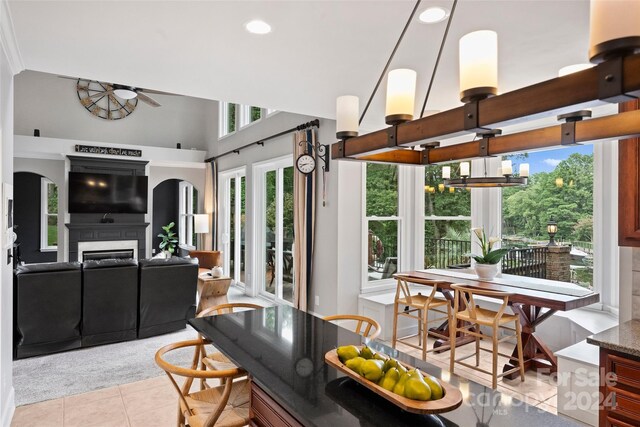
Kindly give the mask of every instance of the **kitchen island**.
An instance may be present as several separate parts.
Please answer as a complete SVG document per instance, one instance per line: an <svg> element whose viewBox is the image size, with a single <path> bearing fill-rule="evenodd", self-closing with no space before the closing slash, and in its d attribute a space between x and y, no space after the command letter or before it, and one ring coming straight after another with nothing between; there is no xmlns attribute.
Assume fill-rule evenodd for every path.
<svg viewBox="0 0 640 427"><path fill-rule="evenodd" d="M367 340L349 330L288 306L278 306L258 310L193 319L189 323L236 364L244 368L249 374L253 383L251 409L252 425L265 426L273 425L346 427L351 426L468 426L517 427L534 426L557 427L579 425L572 421L549 413L504 395L487 387L442 370L428 363L404 354L378 342L370 342L369 346L451 384L461 390L464 398L462 405L453 411L435 416L411 414L403 411L326 364L323 358L326 352L342 345L366 343Z"/></svg>

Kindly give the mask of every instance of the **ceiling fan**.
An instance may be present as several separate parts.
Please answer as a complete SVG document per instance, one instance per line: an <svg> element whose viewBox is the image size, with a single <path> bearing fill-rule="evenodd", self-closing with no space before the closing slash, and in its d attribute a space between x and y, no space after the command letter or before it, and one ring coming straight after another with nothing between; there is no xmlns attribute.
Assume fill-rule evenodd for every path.
<svg viewBox="0 0 640 427"><path fill-rule="evenodd" d="M125 100L130 100L136 98L153 107L159 107L162 105L152 98L146 95L147 94L176 95L170 93L152 90L119 84L96 81L65 76L58 76L61 78L76 80L78 85L78 89L82 89L92 93L88 94L90 99L101 98L110 95L114 95L119 98ZM97 83L97 85L88 85L89 82Z"/></svg>

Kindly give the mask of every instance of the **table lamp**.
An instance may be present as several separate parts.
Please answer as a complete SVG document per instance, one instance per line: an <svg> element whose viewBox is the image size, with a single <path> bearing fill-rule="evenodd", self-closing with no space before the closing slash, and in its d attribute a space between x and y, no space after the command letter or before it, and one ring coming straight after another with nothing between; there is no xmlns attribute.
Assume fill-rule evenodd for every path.
<svg viewBox="0 0 640 427"><path fill-rule="evenodd" d="M199 234L199 240L203 240L202 239L202 234L209 233L209 214L194 214L194 233ZM199 248L202 251L202 241L200 241Z"/></svg>

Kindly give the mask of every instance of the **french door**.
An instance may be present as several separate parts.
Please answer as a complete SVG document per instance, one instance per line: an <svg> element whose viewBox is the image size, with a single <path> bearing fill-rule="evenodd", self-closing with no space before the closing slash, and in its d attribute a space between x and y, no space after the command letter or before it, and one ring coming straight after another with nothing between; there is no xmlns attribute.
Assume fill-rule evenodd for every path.
<svg viewBox="0 0 640 427"><path fill-rule="evenodd" d="M245 285L245 254L246 206L245 202L246 186L245 167L220 173L221 193L220 207L222 230L220 241L222 246L225 274L230 276L240 287Z"/></svg>
<svg viewBox="0 0 640 427"><path fill-rule="evenodd" d="M259 291L263 296L281 302L292 304L295 290L293 275L293 263L295 247L295 242L293 228L293 180L294 172L291 155L283 158L256 166L254 174L259 192L256 196L258 209L256 215L257 267L257 282L260 286Z"/></svg>

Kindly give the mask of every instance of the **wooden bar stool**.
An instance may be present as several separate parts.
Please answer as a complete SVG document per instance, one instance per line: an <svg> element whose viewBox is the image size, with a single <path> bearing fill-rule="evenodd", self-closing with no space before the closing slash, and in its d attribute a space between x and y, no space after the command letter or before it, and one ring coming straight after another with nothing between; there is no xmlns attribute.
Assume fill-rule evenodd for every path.
<svg viewBox="0 0 640 427"><path fill-rule="evenodd" d="M422 350L422 359L426 361L426 354L437 349L427 349L427 336L430 334L446 340L450 337L429 330L428 323L447 321L451 318L451 303L445 299L436 298L435 295L438 290L438 282L432 281L427 281L419 282L420 285L426 285L431 286L431 290L428 296L421 294L412 295L407 281L402 275L396 275L397 281L397 287L394 304L394 320L392 345L395 349L397 342ZM417 335L411 335L400 338L397 337L398 319L400 316L409 317L418 321L418 346L405 340L409 339ZM431 311L444 314L444 316L429 320L428 314ZM442 351L444 347L440 347L436 350ZM416 280L412 278L412 283Z"/></svg>
<svg viewBox="0 0 640 427"><path fill-rule="evenodd" d="M455 290L453 318L449 325L451 350L450 357L450 370L453 374L455 363L488 374L492 375L492 388L497 389L497 379L515 372L520 371L521 382L525 380L520 318L517 314L504 314L505 309L508 305L509 297L514 294L505 292L484 290L459 284L455 284L450 287ZM455 360L455 342L457 333L461 333L461 336L468 335L475 337L475 353ZM482 308L476 305L474 294L503 301L498 311L494 311ZM517 358L498 352L498 343L514 337L517 339ZM498 375L497 370L498 355L517 362L518 366ZM492 352L492 372L479 368L480 350ZM491 327L492 350L480 348L480 340L490 338L480 332L480 326ZM516 335L508 335L498 339L499 329L511 330ZM476 359L475 366L461 361L475 355ZM504 326L510 322L515 322L515 328Z"/></svg>

